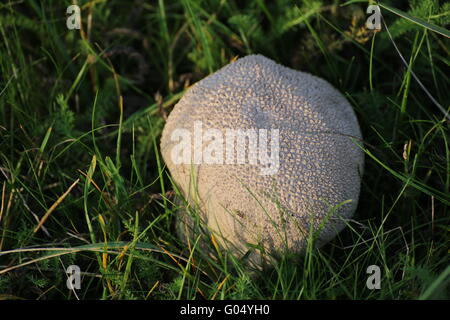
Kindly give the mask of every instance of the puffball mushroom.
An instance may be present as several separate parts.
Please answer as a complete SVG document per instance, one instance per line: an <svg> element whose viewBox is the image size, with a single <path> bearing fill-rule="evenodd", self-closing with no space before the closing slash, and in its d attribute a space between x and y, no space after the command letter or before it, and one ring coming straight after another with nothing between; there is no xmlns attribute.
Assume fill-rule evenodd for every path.
<svg viewBox="0 0 450 320"><path fill-rule="evenodd" d="M358 144L362 138L357 119L348 100L326 81L310 74L284 67L261 55L249 55L227 65L189 88L170 114L162 133L161 144L162 155L174 181L192 207L198 208L201 224L210 232L221 247L230 251L238 258L247 257L258 266L263 262L261 252L275 257L287 250L300 253L305 249L308 239L313 231L316 246L320 246L335 237L345 226L346 221L352 216L357 206L364 159L363 151ZM185 209L177 214L178 228L184 241L195 240L194 220Z"/></svg>

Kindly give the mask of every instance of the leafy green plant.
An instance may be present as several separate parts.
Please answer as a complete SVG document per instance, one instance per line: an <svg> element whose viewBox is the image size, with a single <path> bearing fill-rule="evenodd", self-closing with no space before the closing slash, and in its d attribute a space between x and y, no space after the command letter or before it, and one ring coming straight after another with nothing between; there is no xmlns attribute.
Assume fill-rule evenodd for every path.
<svg viewBox="0 0 450 320"><path fill-rule="evenodd" d="M367 1L232 1L214 0L104 1L78 0L82 14L82 30L67 30L65 11L72 1L33 0L21 2L7 0L0 7L0 299L195 299L448 299L448 262L450 170L449 123L447 117L450 105L448 66L449 41L447 37L450 5L439 1L381 1L381 10L392 39L384 26L378 33L365 28ZM359 206L354 218L339 236L321 249L310 248L303 257L285 255L263 272L249 272L243 263L215 249L213 239L207 239L212 250L182 244L176 234L175 221L180 205L173 196L180 196L157 150L166 115L192 84L236 58L251 53L261 53L284 65L323 77L345 94L354 107L363 131L366 162ZM73 263L82 269L82 290L67 290L65 268ZM380 291L366 288L367 266L377 264L383 273Z"/></svg>

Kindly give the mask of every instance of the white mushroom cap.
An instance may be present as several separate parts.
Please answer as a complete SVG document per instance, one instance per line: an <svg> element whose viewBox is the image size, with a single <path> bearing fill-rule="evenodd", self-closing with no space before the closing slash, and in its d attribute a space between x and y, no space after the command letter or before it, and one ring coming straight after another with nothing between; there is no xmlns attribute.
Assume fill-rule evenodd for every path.
<svg viewBox="0 0 450 320"><path fill-rule="evenodd" d="M248 244L258 245L268 252L276 254L288 249L299 253L305 248L310 230L318 231L317 245L321 245L331 239L346 226L344 220L352 216L357 206L364 159L363 152L357 143L362 138L356 117L348 100L326 81L315 76L282 66L261 55L250 55L233 62L195 84L189 89L170 114L162 134L161 147L163 157L175 182L191 204L197 203L205 224L222 246L231 250L239 258L249 249ZM218 129L226 138L226 129L256 129L279 130L279 167L274 174L261 174L261 164L241 164L175 163L173 150L180 140L173 140L176 129L186 129L194 136L194 125L200 122L204 133L209 128ZM186 213L179 216L179 221L186 222ZM208 143L204 141L201 147L205 148ZM193 140L190 147L195 148ZM227 144L223 141L224 151ZM252 261L259 260L253 256Z"/></svg>

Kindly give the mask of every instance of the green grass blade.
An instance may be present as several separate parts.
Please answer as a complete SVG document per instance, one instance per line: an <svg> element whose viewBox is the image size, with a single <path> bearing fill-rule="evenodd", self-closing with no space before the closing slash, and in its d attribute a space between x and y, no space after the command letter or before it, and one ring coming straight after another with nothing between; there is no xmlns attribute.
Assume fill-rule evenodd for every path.
<svg viewBox="0 0 450 320"><path fill-rule="evenodd" d="M381 3L378 3L379 6L393 13L410 21L427 29L442 35L448 38L450 38L450 31L442 27L435 25L417 17L415 17L405 12L400 10Z"/></svg>

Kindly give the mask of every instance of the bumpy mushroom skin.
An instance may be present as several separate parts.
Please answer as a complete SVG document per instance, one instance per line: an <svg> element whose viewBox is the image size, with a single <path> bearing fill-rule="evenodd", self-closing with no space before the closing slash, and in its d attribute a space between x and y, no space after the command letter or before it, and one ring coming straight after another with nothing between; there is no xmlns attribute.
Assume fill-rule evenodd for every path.
<svg viewBox="0 0 450 320"><path fill-rule="evenodd" d="M304 250L310 229L316 231L317 239L316 244L320 246L330 240L345 227L345 220L352 216L357 206L364 159L363 153L358 143L362 138L357 119L348 101L326 81L315 76L282 66L261 55L250 55L233 62L195 84L186 93L171 112L162 134L161 145L162 155L174 180L192 206L197 205L204 223L223 247L228 248L239 258L250 249L248 244L258 245L267 252L277 254L287 249L299 252ZM249 164L174 164L170 151L178 143L170 138L175 129L184 128L193 133L195 121L201 121L204 129L211 128L219 129L225 134L225 129L279 129L279 171L272 175L260 175L260 166ZM182 224L191 221L184 210L177 219ZM252 261L259 260L253 256Z"/></svg>

